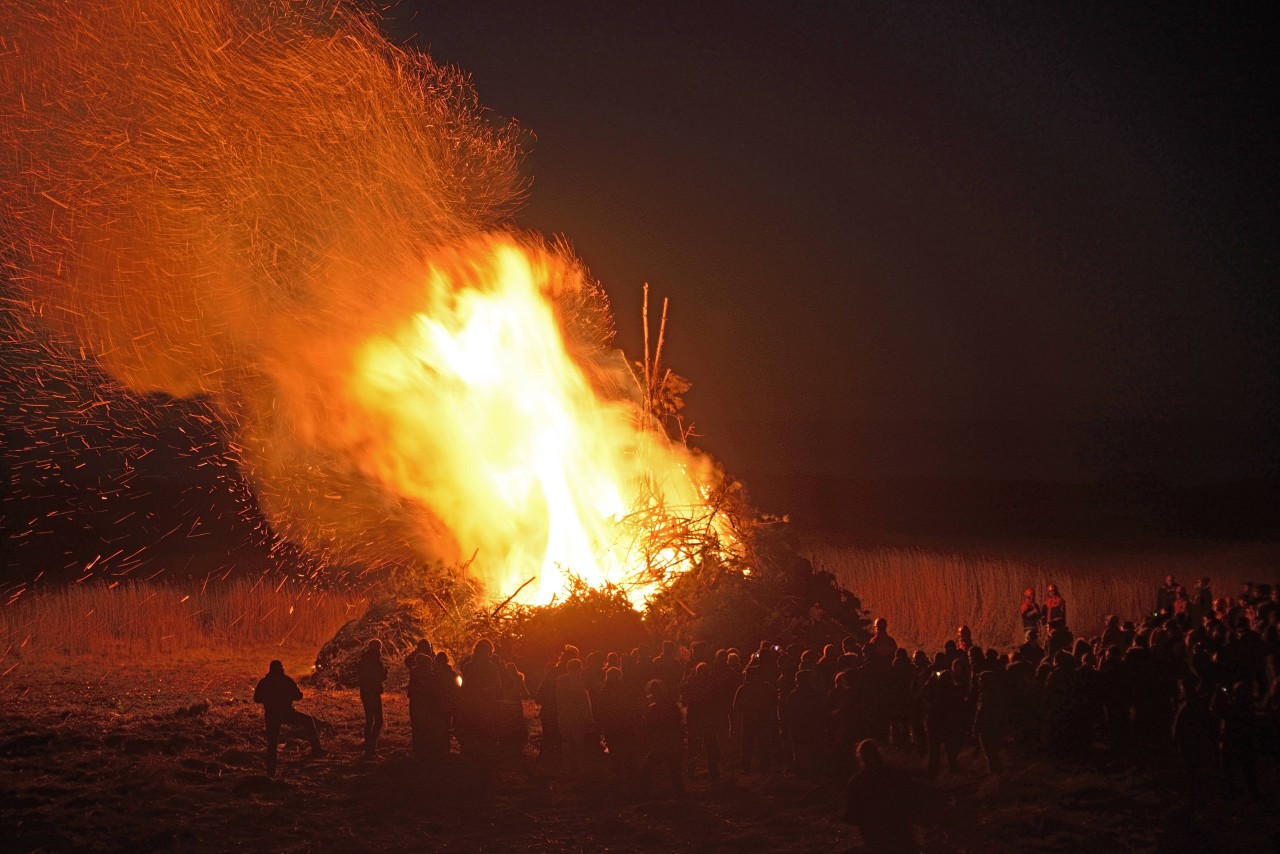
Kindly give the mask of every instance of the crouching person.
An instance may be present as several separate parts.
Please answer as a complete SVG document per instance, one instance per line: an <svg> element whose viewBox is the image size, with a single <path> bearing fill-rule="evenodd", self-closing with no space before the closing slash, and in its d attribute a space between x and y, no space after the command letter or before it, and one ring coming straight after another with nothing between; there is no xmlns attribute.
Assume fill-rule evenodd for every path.
<svg viewBox="0 0 1280 854"><path fill-rule="evenodd" d="M274 776L277 766L277 754L281 727L286 724L304 731L310 742L312 756L322 756L325 752L320 743L317 723L312 717L295 710L292 704L303 696L295 681L285 673L282 663L274 659L270 663L268 673L258 682L254 692L254 701L264 707L266 730L266 766L268 775Z"/></svg>

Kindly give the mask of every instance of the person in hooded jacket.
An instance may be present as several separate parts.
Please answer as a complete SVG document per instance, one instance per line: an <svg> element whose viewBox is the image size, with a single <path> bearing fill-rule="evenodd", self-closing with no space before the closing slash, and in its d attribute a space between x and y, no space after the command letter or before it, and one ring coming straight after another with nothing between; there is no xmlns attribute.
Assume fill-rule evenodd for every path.
<svg viewBox="0 0 1280 854"><path fill-rule="evenodd" d="M364 726L364 754L366 758L371 758L375 755L377 742L384 725L384 717L382 697L383 686L387 676L387 671L381 658L382 642L376 638L369 641L357 665L359 693L365 717Z"/></svg>
<svg viewBox="0 0 1280 854"><path fill-rule="evenodd" d="M866 739L856 746L856 755L861 769L850 778L846 788L845 821L858 827L863 841L862 850L872 854L900 854L920 850L915 840L913 826L922 810L919 793L908 777L886 764L874 739Z"/></svg>
<svg viewBox="0 0 1280 854"><path fill-rule="evenodd" d="M318 757L326 754L320 742L318 726L314 718L293 709L293 703L304 698L295 681L286 674L281 661L272 660L268 672L257 684L254 691L254 702L263 706L266 726L266 766L268 775L272 776L276 773L278 757L278 745L282 726L287 725L302 730L310 742L312 756Z"/></svg>

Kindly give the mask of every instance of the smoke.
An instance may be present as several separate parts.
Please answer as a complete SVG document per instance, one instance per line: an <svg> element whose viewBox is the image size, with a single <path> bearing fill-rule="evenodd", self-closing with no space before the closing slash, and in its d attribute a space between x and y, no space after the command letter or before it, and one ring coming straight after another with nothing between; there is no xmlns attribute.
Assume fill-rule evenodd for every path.
<svg viewBox="0 0 1280 854"><path fill-rule="evenodd" d="M207 399L223 424L233 453L273 531L329 562L370 565L456 559L474 549L478 525L460 525L448 505L468 474L453 454L456 432L382 452L389 426L352 409L362 393L354 382L373 341L395 340L421 318L456 317L463 295L490 289L483 271L510 246L519 249L570 355L611 421L630 418L625 373L604 348L612 331L604 295L565 248L514 230L510 220L525 190L519 167L520 130L485 113L462 73L388 44L370 20L344 2L272 0L12 0L0 7L0 196L10 307L50 331L132 393ZM447 415L427 407L415 428L429 438ZM611 453L652 454L634 434ZM392 397L413 394L413 384L383 390ZM430 377L442 370L428 360L420 367ZM444 406L434 390L422 400Z"/></svg>

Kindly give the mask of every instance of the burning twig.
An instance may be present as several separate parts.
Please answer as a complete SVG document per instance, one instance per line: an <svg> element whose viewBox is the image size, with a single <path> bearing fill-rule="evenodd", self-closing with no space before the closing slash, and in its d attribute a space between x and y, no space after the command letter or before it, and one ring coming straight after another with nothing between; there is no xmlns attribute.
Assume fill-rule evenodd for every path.
<svg viewBox="0 0 1280 854"><path fill-rule="evenodd" d="M522 584L509 596L500 604L496 607L491 616L496 618L500 612L530 584L538 577L532 576Z"/></svg>

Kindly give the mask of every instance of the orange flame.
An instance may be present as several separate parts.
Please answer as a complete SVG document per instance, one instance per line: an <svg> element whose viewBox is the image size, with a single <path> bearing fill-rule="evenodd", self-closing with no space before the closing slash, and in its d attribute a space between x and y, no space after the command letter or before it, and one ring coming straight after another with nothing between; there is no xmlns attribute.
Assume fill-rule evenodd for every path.
<svg viewBox="0 0 1280 854"><path fill-rule="evenodd" d="M638 424L639 409L628 399L605 400L566 351L548 289L577 286L572 270L553 255L536 253L505 237L476 241L449 266L435 265L423 276L423 309L396 328L365 341L354 354L346 391L349 409L378 424L381 437L359 457L362 471L396 494L421 502L443 521L465 548L478 548L480 573L495 590L510 591L532 577L521 599L544 603L565 590L569 572L596 587L610 582L624 587L637 605L655 582L643 577L655 556L645 554L623 523L644 502L661 500L669 512L691 516L708 512L701 490L711 486L710 464Z"/></svg>
<svg viewBox="0 0 1280 854"><path fill-rule="evenodd" d="M535 578L520 594L525 601L545 602L564 589L568 572L592 584L619 583L637 604L665 575L689 569L701 556L689 542L733 542L706 498L717 481L712 464L643 422L645 391L615 353L604 349L606 304L578 262L563 249L513 234L509 216L523 192L515 128L495 125L479 106L462 73L386 43L371 20L343 0L237 3L226 0L61 0L52 13L39 0L13 0L0 6L0 216L5 223L10 303L69 342L68 352L91 358L128 392L200 399L220 421L237 462L275 536L301 544L322 562L375 567L477 557L472 567L498 598Z"/></svg>

